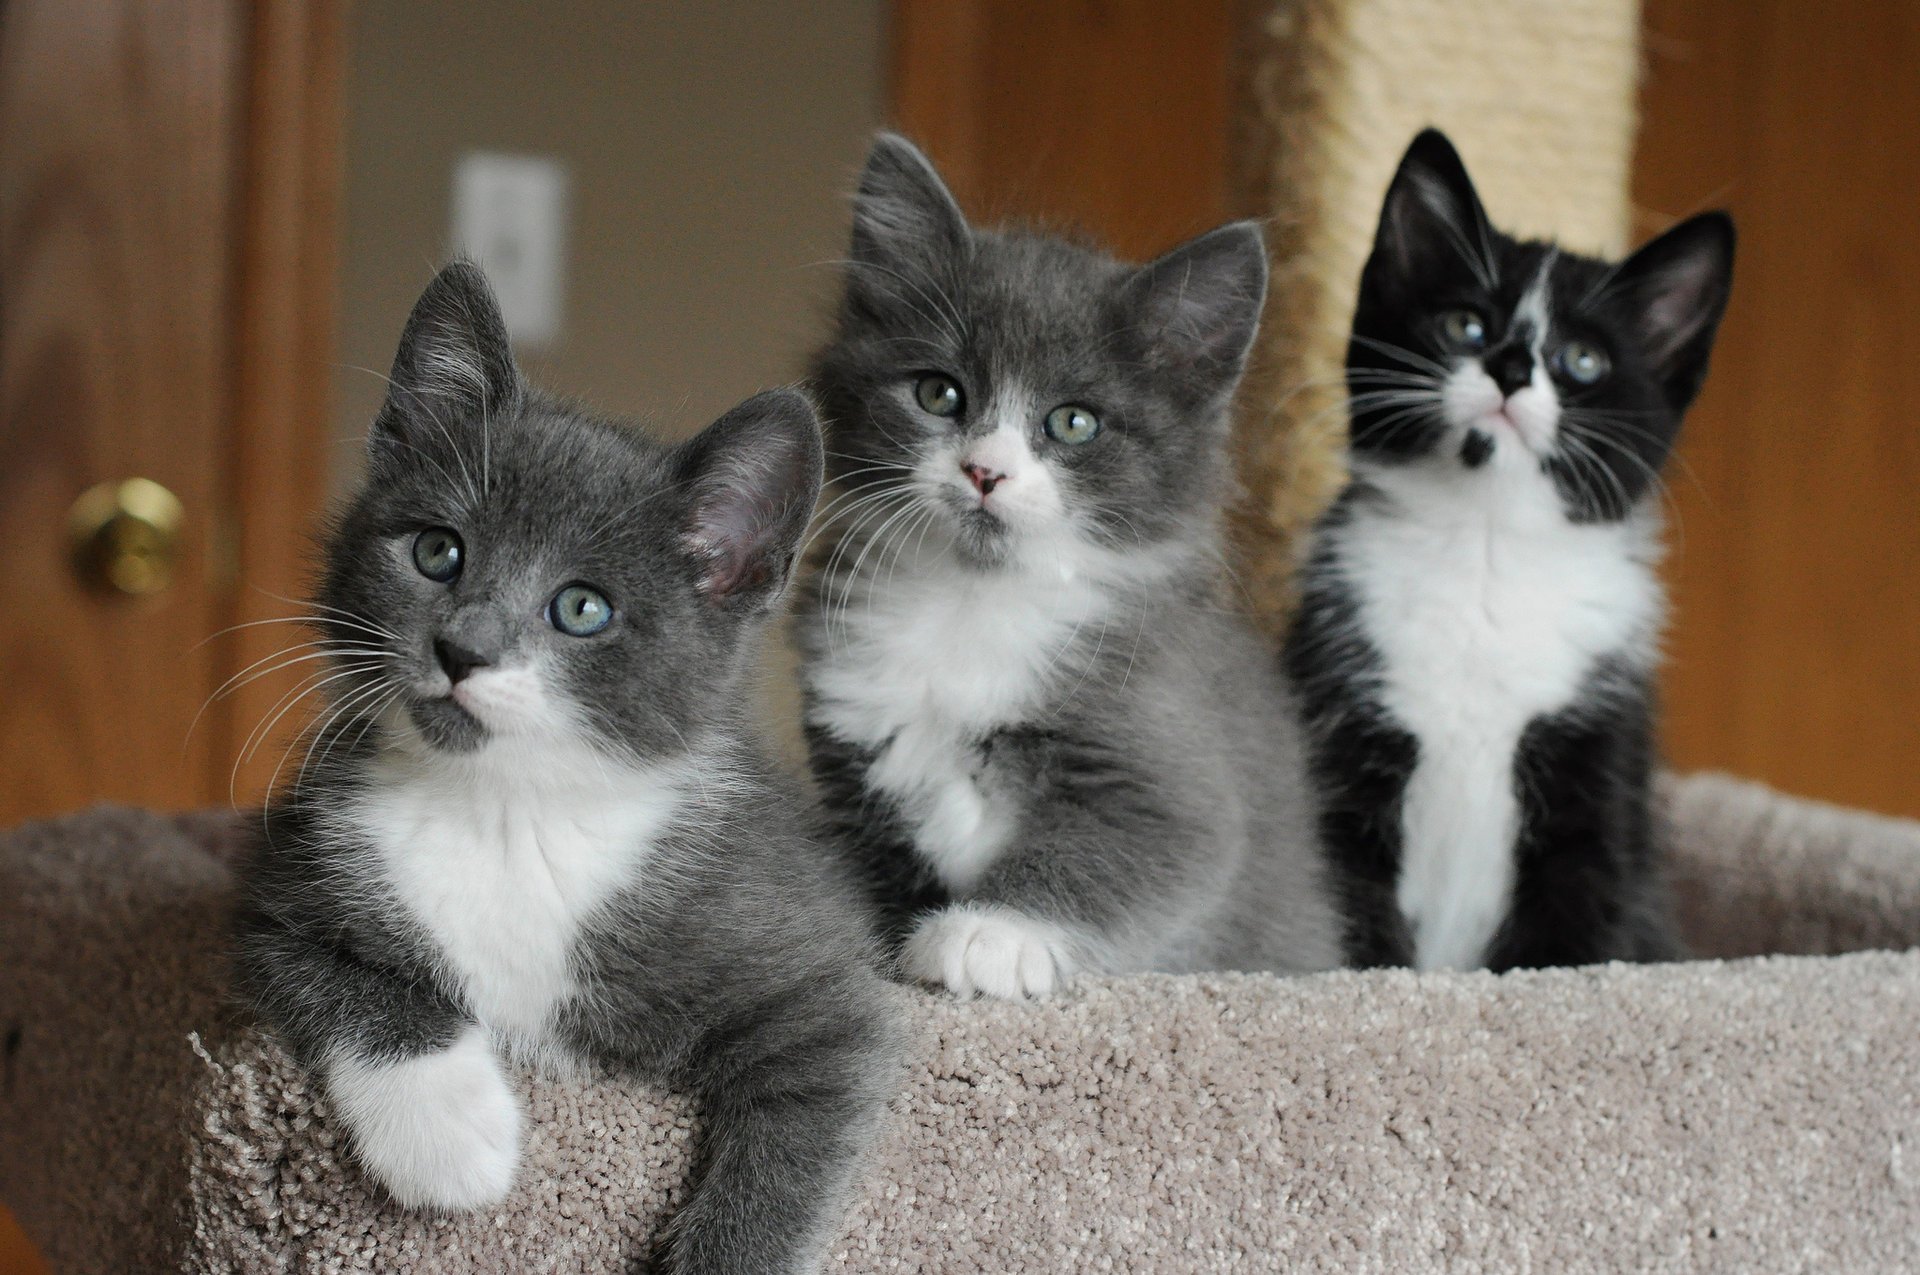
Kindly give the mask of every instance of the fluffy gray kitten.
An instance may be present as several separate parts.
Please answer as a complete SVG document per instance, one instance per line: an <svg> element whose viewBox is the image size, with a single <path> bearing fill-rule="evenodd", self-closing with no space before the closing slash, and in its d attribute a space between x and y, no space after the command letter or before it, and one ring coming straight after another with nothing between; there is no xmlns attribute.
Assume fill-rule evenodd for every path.
<svg viewBox="0 0 1920 1275"><path fill-rule="evenodd" d="M414 309L394 363L391 392L371 431L369 477L332 529L317 608L328 707L298 779L272 803L247 873L238 971L258 1010L323 1085L363 1164L403 1204L465 1210L498 1201L514 1182L522 1117L501 1056L607 1068L694 1093L704 1114L690 1197L668 1227L664 1270L713 1273L811 1271L838 1221L879 1113L897 1079L897 1030L854 885L810 833L807 801L770 763L748 722L746 679L820 487L821 445L812 407L792 391L760 394L677 448L530 390L515 369L495 302L476 268L458 263L439 274Z"/></svg>
<svg viewBox="0 0 1920 1275"><path fill-rule="evenodd" d="M1261 237L1251 224L1227 225L1138 268L1045 234L971 228L928 161L903 138L881 136L860 179L838 332L813 365L829 428L829 472L843 487L826 512L831 547L801 607L805 720L812 762L837 833L866 867L907 974L962 994L1043 995L1072 973L1225 968L1306 972L1338 964L1340 928L1319 849L1293 709L1268 647L1234 610L1222 544L1222 508L1230 489L1229 406L1259 315L1267 274Z"/></svg>

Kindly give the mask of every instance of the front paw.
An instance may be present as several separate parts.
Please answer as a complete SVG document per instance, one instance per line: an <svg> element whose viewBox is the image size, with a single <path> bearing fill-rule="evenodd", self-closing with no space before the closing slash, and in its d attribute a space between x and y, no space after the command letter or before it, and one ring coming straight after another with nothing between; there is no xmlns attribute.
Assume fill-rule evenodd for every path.
<svg viewBox="0 0 1920 1275"><path fill-rule="evenodd" d="M1058 927L1004 907L958 904L923 918L905 945L902 958L904 970L917 981L947 988L962 998L978 993L1005 999L1047 996L1072 973L1065 935Z"/></svg>
<svg viewBox="0 0 1920 1275"><path fill-rule="evenodd" d="M398 1060L373 1061L342 1054L327 1070L327 1089L363 1165L402 1205L468 1211L501 1201L511 1187L517 1162L520 1113L484 1030L472 1025L447 1049Z"/></svg>

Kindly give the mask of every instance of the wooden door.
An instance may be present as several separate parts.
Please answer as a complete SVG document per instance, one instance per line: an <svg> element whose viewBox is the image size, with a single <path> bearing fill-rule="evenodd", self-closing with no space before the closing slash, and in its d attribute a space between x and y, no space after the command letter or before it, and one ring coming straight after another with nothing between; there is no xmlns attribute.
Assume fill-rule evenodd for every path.
<svg viewBox="0 0 1920 1275"><path fill-rule="evenodd" d="M284 612L301 587L300 554L324 489L326 342L331 330L333 193L337 155L340 6L229 0L6 0L0 7L0 654L0 827L107 799L169 809L225 803L237 747L289 682L285 675L211 701L228 676L289 640L279 624L221 632L240 621ZM154 591L136 596L76 562L72 523L77 501L111 513L120 494L118 555L97 553L92 567L119 565L117 585ZM17 1230L0 1210L0 1271L38 1270ZM277 740L237 777L243 801L257 794ZM172 509L179 516L170 550L143 522Z"/></svg>
<svg viewBox="0 0 1920 1275"><path fill-rule="evenodd" d="M1072 0L1038 4L1016 0L899 0L893 10L893 115L898 127L925 146L970 214L990 221L1006 216L1035 219L1087 232L1124 255L1144 259L1231 217L1229 152L1232 111L1232 35L1239 9L1231 0Z"/></svg>
<svg viewBox="0 0 1920 1275"><path fill-rule="evenodd" d="M207 800L223 740L209 730L188 743L186 725L217 683L218 651L198 644L221 625L216 538L232 335L223 318L233 286L231 249L240 104L232 91L245 33L233 6L198 1L70 5L45 0L7 4L0 32L0 442L0 649L5 651L8 708L0 746L1 823L66 809L99 797L167 807ZM69 512L94 484L144 477L174 493L183 511L171 584L150 598L84 584L70 556Z"/></svg>
<svg viewBox="0 0 1920 1275"><path fill-rule="evenodd" d="M1670 752L1679 766L1726 768L1800 793L1904 815L1920 814L1920 415L1914 408L1912 353L1920 339L1920 240L1913 234L1920 184L1920 7L1908 0L1858 0L1839 8L1778 0L1647 0L1645 22L1648 69L1634 197L1650 231L1704 206L1730 206L1740 233L1735 289L1705 392L1690 417L1670 482L1675 492L1674 624L1667 689Z"/></svg>
<svg viewBox="0 0 1920 1275"><path fill-rule="evenodd" d="M278 637L277 625L214 636L232 623L290 609L270 596L300 590L299 553L323 490L325 337L330 332L332 175L336 160L337 7L208 0L11 0L0 12L0 452L0 637L6 680L4 726L0 728L0 826L105 799L175 809L227 800L231 757L285 680L209 703L216 687ZM170 492L180 514L164 588L140 597L93 579L75 563L73 513L84 492L145 479L122 523ZM242 793L258 791L257 770L242 774ZM140 570L122 583L154 583Z"/></svg>

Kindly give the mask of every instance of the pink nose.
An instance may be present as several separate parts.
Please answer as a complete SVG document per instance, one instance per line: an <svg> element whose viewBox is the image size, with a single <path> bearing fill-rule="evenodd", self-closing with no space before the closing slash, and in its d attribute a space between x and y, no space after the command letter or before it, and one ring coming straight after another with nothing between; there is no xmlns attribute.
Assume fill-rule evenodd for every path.
<svg viewBox="0 0 1920 1275"><path fill-rule="evenodd" d="M1001 483L1007 480L1006 474L974 462L964 462L961 467L972 483L982 496L988 495Z"/></svg>

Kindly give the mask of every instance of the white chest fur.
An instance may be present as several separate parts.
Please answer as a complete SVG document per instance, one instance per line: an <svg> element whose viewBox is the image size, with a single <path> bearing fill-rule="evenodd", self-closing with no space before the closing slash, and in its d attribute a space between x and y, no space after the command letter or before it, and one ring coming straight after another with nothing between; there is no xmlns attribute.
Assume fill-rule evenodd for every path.
<svg viewBox="0 0 1920 1275"><path fill-rule="evenodd" d="M1654 534L1647 521L1585 526L1568 523L1545 482L1519 484L1490 500L1484 475L1463 474L1393 487L1391 511L1363 508L1342 532L1342 565L1359 598L1362 628L1383 659L1383 706L1418 739L1419 759L1404 794L1398 902L1414 933L1417 965L1423 969L1479 966L1512 897L1519 812L1513 769L1519 739L1531 720L1571 705L1597 660L1651 641L1660 616L1660 595L1652 567Z"/></svg>
<svg viewBox="0 0 1920 1275"><path fill-rule="evenodd" d="M894 799L913 830L916 847L951 889L965 894L997 857L1012 831L1011 814L980 787L975 742L996 727L1023 720L1043 698L1051 678L1078 674L1063 656L1078 634L1097 635L1111 612L1106 592L1085 577L1009 569L978 571L941 556L926 558L891 578L876 579L871 596L856 590L847 605L826 607L818 646L825 652L805 672L816 699L813 722L843 741L876 751L865 781L870 789Z"/></svg>
<svg viewBox="0 0 1920 1275"><path fill-rule="evenodd" d="M378 869L393 893L437 946L447 974L463 991L468 1007L482 1023L518 1047L538 1049L555 1008L574 990L572 955L583 922L614 893L636 881L680 798L674 777L623 769L607 760L556 748L537 757L449 759L390 750L380 760L370 789L345 816L374 845Z"/></svg>

